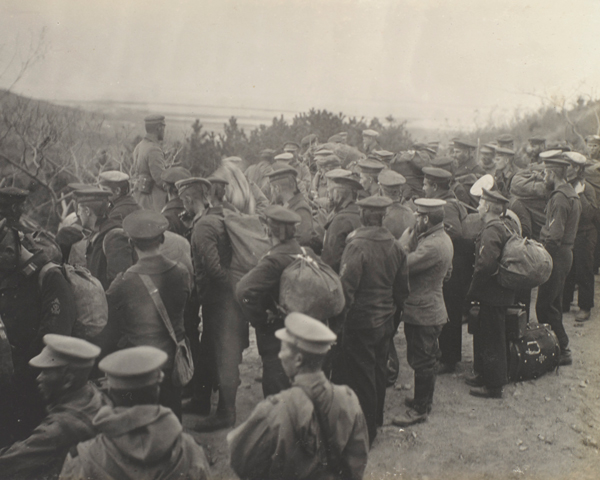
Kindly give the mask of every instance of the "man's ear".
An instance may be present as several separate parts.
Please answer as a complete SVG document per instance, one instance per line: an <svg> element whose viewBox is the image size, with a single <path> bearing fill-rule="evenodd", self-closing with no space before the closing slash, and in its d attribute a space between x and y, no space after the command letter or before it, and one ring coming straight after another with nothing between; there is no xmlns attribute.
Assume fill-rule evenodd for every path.
<svg viewBox="0 0 600 480"><path fill-rule="evenodd" d="M67 370L64 373L64 380L62 388L65 391L69 389L73 386L75 379L75 377L73 373Z"/></svg>

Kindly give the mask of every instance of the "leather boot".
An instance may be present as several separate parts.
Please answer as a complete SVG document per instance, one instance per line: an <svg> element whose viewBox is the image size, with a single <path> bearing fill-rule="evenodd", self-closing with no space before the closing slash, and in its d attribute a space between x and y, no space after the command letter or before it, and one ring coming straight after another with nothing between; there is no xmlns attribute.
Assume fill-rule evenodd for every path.
<svg viewBox="0 0 600 480"><path fill-rule="evenodd" d="M402 414L395 417L392 421L393 424L401 427L408 426L425 421L431 409L431 402L433 395L433 387L435 380L434 375L417 375L416 372L414 378L415 384L414 399L406 399L405 404L410 407Z"/></svg>
<svg viewBox="0 0 600 480"><path fill-rule="evenodd" d="M194 431L201 432L208 432L233 427L236 420L236 414L235 405L237 390L237 386L221 386L219 390L219 402L215 414L207 417L199 421L193 428Z"/></svg>

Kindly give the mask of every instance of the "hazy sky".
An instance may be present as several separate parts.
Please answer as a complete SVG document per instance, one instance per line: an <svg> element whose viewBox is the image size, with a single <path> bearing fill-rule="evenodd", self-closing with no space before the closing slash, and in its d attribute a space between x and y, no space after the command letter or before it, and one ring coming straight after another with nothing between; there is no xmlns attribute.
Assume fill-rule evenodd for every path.
<svg viewBox="0 0 600 480"><path fill-rule="evenodd" d="M30 69L15 89L20 93L51 100L94 100L105 99L204 104L300 111L315 107L356 114L418 118L473 120L475 108L483 119L491 110L500 111L538 104L539 98L528 94L572 98L577 91L600 96L600 0L489 0L459 1L409 0L103 0L0 0L0 37L3 47L0 53L0 86L10 83L21 58L25 58L28 47L44 26L47 52L43 60Z"/></svg>

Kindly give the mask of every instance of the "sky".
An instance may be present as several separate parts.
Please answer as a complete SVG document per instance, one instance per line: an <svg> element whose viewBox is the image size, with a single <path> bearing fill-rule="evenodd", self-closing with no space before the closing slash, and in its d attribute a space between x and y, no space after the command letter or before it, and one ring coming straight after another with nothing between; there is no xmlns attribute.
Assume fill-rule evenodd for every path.
<svg viewBox="0 0 600 480"><path fill-rule="evenodd" d="M0 0L0 88L10 85L43 30L44 57L28 69L13 91L41 99L87 101L105 100L212 105L235 108L261 108L297 113L314 107L358 115L459 122L469 125L538 106L542 102L572 101L579 94L600 96L600 1L596 0L472 0L171 0L167 1L143 0Z"/></svg>

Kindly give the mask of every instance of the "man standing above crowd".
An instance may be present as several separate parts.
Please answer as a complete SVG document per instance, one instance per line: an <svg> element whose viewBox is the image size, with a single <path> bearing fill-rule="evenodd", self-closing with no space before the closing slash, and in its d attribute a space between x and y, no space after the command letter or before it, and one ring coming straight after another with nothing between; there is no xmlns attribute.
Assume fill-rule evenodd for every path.
<svg viewBox="0 0 600 480"><path fill-rule="evenodd" d="M0 451L0 474L3 478L24 479L57 478L69 450L80 442L93 438L97 432L92 422L99 410L108 403L106 398L92 383L88 383L88 377L100 352L100 348L81 339L55 334L44 335L45 346L41 353L28 362L31 367L41 370L37 379L40 390L47 404L47 416L28 438Z"/></svg>
<svg viewBox="0 0 600 480"><path fill-rule="evenodd" d="M444 281L448 279L452 271L453 248L451 238L444 232L444 199L415 199L417 220L415 227L402 236L401 242L408 254L407 259L409 276L410 292L404 304L402 315L407 346L407 360L414 372L414 398L406 401L408 408L405 413L393 419L395 425L406 426L425 421L432 408L435 380L437 355L439 350L438 338L448 318L442 290Z"/></svg>
<svg viewBox="0 0 600 480"><path fill-rule="evenodd" d="M368 451L368 435L363 414L356 395L347 387L334 385L327 380L321 369L326 355L336 338L335 334L320 321L299 313L290 313L285 320L285 328L276 331L276 337L282 341L279 355L284 371L292 383L292 387L261 402L243 424L228 434L231 464L235 472L243 479L340 478L350 480L361 480L367 463Z"/></svg>
<svg viewBox="0 0 600 480"><path fill-rule="evenodd" d="M376 150L380 150L381 148L378 142L379 133L372 129L367 129L362 131L363 143L363 149L364 153L368 156Z"/></svg>
<svg viewBox="0 0 600 480"><path fill-rule="evenodd" d="M474 387L469 393L474 396L486 398L502 398L503 386L508 382L505 315L507 307L513 305L515 300L515 291L503 287L498 283L497 274L504 245L512 235L501 219L505 212L509 201L499 193L483 188L478 211L484 225L476 241L476 253L474 271L467 296L468 300L479 302L480 307L476 325L470 326L473 336L474 364L473 364L475 376L466 378L466 383Z"/></svg>
<svg viewBox="0 0 600 480"><path fill-rule="evenodd" d="M109 219L122 222L125 217L131 213L141 208L130 193L129 175L120 171L112 170L103 172L99 176L99 185L106 188L112 192L111 196L109 196L110 208L108 215Z"/></svg>
<svg viewBox="0 0 600 480"><path fill-rule="evenodd" d="M162 174L166 167L165 156L160 144L164 140L165 124L165 117L161 115L151 115L144 118L145 123L146 135L133 151L133 173L135 182L134 193L134 197L138 203L143 208L160 212L166 202L166 193L163 189L161 180Z"/></svg>
<svg viewBox="0 0 600 480"><path fill-rule="evenodd" d="M325 225L325 234L321 259L327 264L332 267L334 271L339 272L342 255L346 246L346 239L349 234L360 226L359 209L355 202L358 192L362 187L359 181L349 170L336 169L325 174L328 181L328 194L332 208L331 216Z"/></svg>
<svg viewBox="0 0 600 480"><path fill-rule="evenodd" d="M345 314L341 344L344 371L333 372L335 383L345 383L352 388L357 395L366 418L371 446L377 433L377 427L382 425L387 381L387 365L390 343L395 330L395 316L399 316L409 292L406 255L392 234L382 226L386 210L393 202L387 197L373 196L359 202L361 227L347 237L347 245L343 253L340 274L347 306Z"/></svg>
<svg viewBox="0 0 600 480"><path fill-rule="evenodd" d="M556 157L544 159L544 181L548 190L552 192L546 208L546 223L541 231L540 240L552 257L553 267L550 278L539 287L536 306L536 312L539 323L548 323L557 336L561 349L559 365L572 365L571 351L568 347L569 340L563 325L563 291L566 278L571 268L573 259L573 248L577 231L582 208L580 199L572 185L567 182L567 169L570 163L560 158L563 152L559 152Z"/></svg>

